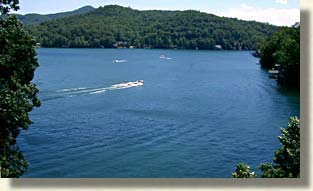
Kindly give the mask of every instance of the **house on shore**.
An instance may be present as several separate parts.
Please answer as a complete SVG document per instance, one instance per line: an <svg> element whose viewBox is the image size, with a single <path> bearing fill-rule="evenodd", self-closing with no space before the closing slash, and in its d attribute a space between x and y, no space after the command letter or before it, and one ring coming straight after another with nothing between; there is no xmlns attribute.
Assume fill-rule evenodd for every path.
<svg viewBox="0 0 313 191"><path fill-rule="evenodd" d="M129 46L128 47L128 42L126 41L120 41L116 42L113 46L116 48L128 48Z"/></svg>
<svg viewBox="0 0 313 191"><path fill-rule="evenodd" d="M220 45L216 45L214 46L215 50L222 50L224 48Z"/></svg>

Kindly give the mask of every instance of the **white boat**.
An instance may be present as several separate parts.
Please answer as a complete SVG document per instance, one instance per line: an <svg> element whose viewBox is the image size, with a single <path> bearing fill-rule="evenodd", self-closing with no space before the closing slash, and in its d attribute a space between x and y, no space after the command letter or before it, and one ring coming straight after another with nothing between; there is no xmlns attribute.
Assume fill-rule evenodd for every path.
<svg viewBox="0 0 313 191"><path fill-rule="evenodd" d="M127 60L114 60L111 62L116 63L120 63L127 62Z"/></svg>
<svg viewBox="0 0 313 191"><path fill-rule="evenodd" d="M163 55L160 55L161 60L162 59L167 58Z"/></svg>
<svg viewBox="0 0 313 191"><path fill-rule="evenodd" d="M164 55L160 55L160 59L164 59L171 60L172 58L167 57Z"/></svg>
<svg viewBox="0 0 313 191"><path fill-rule="evenodd" d="M122 84L123 86L130 87L142 86L144 83L144 81L142 80L136 80L138 81L131 82L127 82Z"/></svg>
<svg viewBox="0 0 313 191"><path fill-rule="evenodd" d="M137 81L133 83L136 85L143 85L144 81L142 80L137 80Z"/></svg>

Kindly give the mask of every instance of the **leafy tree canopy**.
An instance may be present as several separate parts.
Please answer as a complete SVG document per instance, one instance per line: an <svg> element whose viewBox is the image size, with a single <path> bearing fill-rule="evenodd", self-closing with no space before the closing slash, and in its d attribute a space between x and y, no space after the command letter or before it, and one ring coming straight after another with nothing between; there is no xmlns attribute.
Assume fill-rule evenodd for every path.
<svg viewBox="0 0 313 191"><path fill-rule="evenodd" d="M10 9L16 10L15 11L19 9L18 3L19 5L19 0L0 0L0 11L1 15L6 14L10 11Z"/></svg>
<svg viewBox="0 0 313 191"><path fill-rule="evenodd" d="M267 163L265 164L261 164L259 168L262 172L261 178L300 178L300 120L296 117L291 117L289 122L287 128L281 128L281 134L278 138L281 144L281 148L275 151L275 156L272 164ZM239 163L236 168L235 172L232 173L232 177L237 178L255 178L256 176L255 172L251 172L250 167L243 163Z"/></svg>
<svg viewBox="0 0 313 191"><path fill-rule="evenodd" d="M30 81L33 79L35 69L38 67L38 64L34 47L35 43L34 39L24 30L23 25L19 22L15 16L10 16L6 18L0 18L0 101L0 159L1 177L18 177L22 175L27 168L28 165L16 143L16 139L21 130L26 130L32 122L31 121L28 114L33 108L39 106L40 102L36 95L38 91L37 86ZM8 1L2 0L0 6L0 10L2 14L6 14L12 7L15 11L18 7L18 1Z"/></svg>
<svg viewBox="0 0 313 191"><path fill-rule="evenodd" d="M259 167L262 171L262 178L295 178L300 177L300 122L298 118L292 117L287 127L281 129L281 136L278 137L281 144L281 148L275 152L274 160L272 164L263 164Z"/></svg>
<svg viewBox="0 0 313 191"><path fill-rule="evenodd" d="M273 34L273 35L262 43L260 47L260 62L263 68L274 68L277 63L279 66L279 71L278 82L284 85L296 87L300 87L300 27L296 27L288 28L286 27Z"/></svg>
<svg viewBox="0 0 313 191"><path fill-rule="evenodd" d="M251 171L249 166L243 163L238 163L235 172L232 173L232 177L235 178L254 178L256 177L256 173L252 171Z"/></svg>

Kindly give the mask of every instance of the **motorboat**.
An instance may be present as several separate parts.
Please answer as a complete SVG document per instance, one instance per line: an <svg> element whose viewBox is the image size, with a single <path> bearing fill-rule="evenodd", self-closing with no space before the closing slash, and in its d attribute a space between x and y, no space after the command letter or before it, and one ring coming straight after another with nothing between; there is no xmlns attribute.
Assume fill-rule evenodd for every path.
<svg viewBox="0 0 313 191"><path fill-rule="evenodd" d="M144 80L138 80L135 82L140 83L144 83Z"/></svg>
<svg viewBox="0 0 313 191"><path fill-rule="evenodd" d="M127 60L114 60L111 62L116 63L120 63L127 62Z"/></svg>
<svg viewBox="0 0 313 191"><path fill-rule="evenodd" d="M167 57L164 55L160 55L160 59L172 60L171 59L173 58Z"/></svg>
<svg viewBox="0 0 313 191"><path fill-rule="evenodd" d="M138 80L134 82L134 85L143 85L144 81L142 80Z"/></svg>

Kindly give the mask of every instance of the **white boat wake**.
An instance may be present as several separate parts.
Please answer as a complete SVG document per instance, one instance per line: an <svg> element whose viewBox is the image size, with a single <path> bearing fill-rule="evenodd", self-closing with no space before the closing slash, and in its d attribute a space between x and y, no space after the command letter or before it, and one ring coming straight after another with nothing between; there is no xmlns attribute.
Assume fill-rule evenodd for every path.
<svg viewBox="0 0 313 191"><path fill-rule="evenodd" d="M72 97L77 95L81 95L90 94L90 95L94 94L98 94L106 92L106 91L117 90L125 89L134 87L143 86L144 82L143 80L139 80L132 82L128 82L112 85L107 87L93 88L87 88L83 87L75 88L70 88L58 90L57 91L41 92L41 96L42 95L40 99L43 101L45 101L62 98L67 97Z"/></svg>

